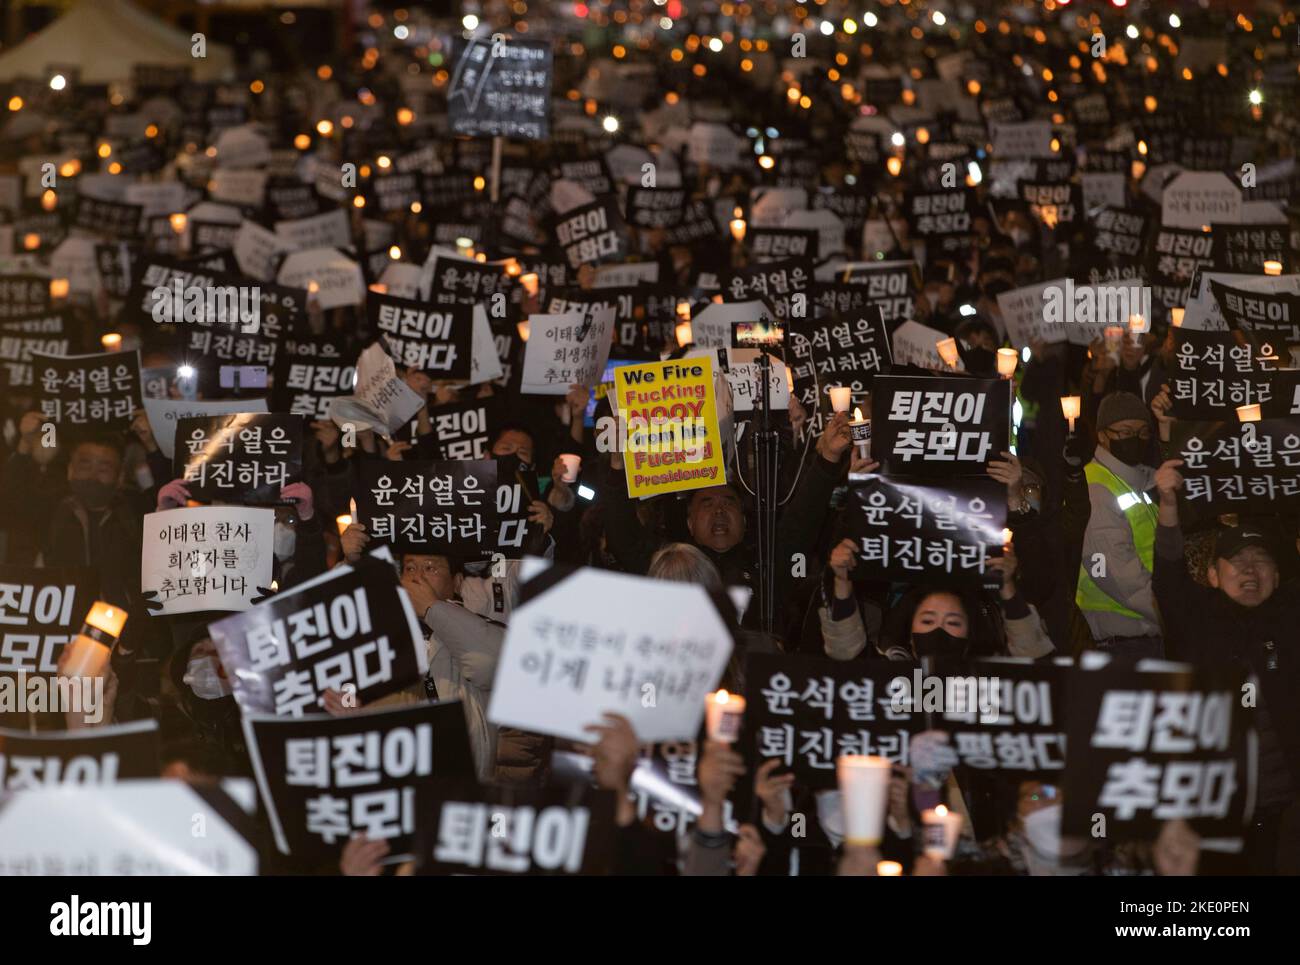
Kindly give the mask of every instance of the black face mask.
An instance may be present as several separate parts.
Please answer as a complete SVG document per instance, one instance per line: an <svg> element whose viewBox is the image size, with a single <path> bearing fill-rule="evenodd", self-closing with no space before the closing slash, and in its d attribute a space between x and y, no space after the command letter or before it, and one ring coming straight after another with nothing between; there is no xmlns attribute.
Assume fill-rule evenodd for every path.
<svg viewBox="0 0 1300 965"><path fill-rule="evenodd" d="M1110 439L1110 453L1127 466L1136 466L1144 463L1149 447L1149 441L1138 437L1123 439Z"/></svg>
<svg viewBox="0 0 1300 965"><path fill-rule="evenodd" d="M88 509L97 510L105 508L111 503L115 492L115 487L93 479L69 480L69 491Z"/></svg>
<svg viewBox="0 0 1300 965"><path fill-rule="evenodd" d="M522 470L526 471L533 468L531 464L523 461L517 454L512 453L507 455L495 457L498 463L498 479L501 484L514 481L515 473Z"/></svg>
<svg viewBox="0 0 1300 965"><path fill-rule="evenodd" d="M936 628L924 633L913 633L911 637L913 651L918 658L927 657L964 656L969 642L965 639L956 638L941 628Z"/></svg>
<svg viewBox="0 0 1300 965"><path fill-rule="evenodd" d="M991 350L980 348L966 349L963 355L963 360L966 370L973 374L985 374L994 372L996 368L996 353Z"/></svg>

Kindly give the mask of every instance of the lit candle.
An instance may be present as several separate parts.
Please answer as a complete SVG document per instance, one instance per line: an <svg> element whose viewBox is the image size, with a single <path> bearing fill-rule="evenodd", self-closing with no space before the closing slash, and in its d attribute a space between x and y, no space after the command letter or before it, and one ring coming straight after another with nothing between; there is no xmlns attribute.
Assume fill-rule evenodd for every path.
<svg viewBox="0 0 1300 965"><path fill-rule="evenodd" d="M1103 332L1104 340L1107 351L1113 355L1117 352L1124 337L1124 329L1119 326L1107 326Z"/></svg>
<svg viewBox="0 0 1300 965"><path fill-rule="evenodd" d="M50 281L49 292L51 299L62 299L68 296L70 289L70 283L69 279L63 278L57 278Z"/></svg>
<svg viewBox="0 0 1300 965"><path fill-rule="evenodd" d="M169 219L170 225L175 233L180 234L184 233L187 227L188 219L186 213L178 212L170 215Z"/></svg>
<svg viewBox="0 0 1300 965"><path fill-rule="evenodd" d="M743 218L736 216L730 223L730 230L733 237L736 242L743 242L746 234L747 225Z"/></svg>
<svg viewBox="0 0 1300 965"><path fill-rule="evenodd" d="M706 695L706 731L710 740L731 744L739 739L746 701L742 696L729 694L725 689Z"/></svg>
<svg viewBox="0 0 1300 965"><path fill-rule="evenodd" d="M68 646L69 652L61 672L67 677L101 677L108 665L112 650L120 636L127 618L126 610L98 600L92 606L86 617L80 632Z"/></svg>
<svg viewBox="0 0 1300 965"><path fill-rule="evenodd" d="M1185 308L1181 307L1175 307L1171 309L1171 323L1173 327L1181 327L1185 313Z"/></svg>
<svg viewBox="0 0 1300 965"><path fill-rule="evenodd" d="M1243 423L1260 421L1262 417L1261 405L1258 403L1237 406L1236 410L1239 421Z"/></svg>
<svg viewBox="0 0 1300 965"><path fill-rule="evenodd" d="M684 321L689 321L691 316L691 309L689 301L681 300L676 303L676 314L678 319Z"/></svg>
<svg viewBox="0 0 1300 965"><path fill-rule="evenodd" d="M1003 528L1002 533L1002 543L1004 547L1009 547L1012 543L1014 534L1010 528Z"/></svg>
<svg viewBox="0 0 1300 965"><path fill-rule="evenodd" d="M530 298L537 297L539 289L539 278L536 272L531 272L520 276L519 280L521 284Z"/></svg>
<svg viewBox="0 0 1300 965"><path fill-rule="evenodd" d="M347 513L336 517L336 524L339 536L341 537L345 531L353 522L353 517Z"/></svg>
<svg viewBox="0 0 1300 965"><path fill-rule="evenodd" d="M794 379L792 371L789 367L785 367L785 374L788 391L793 394L795 390Z"/></svg>
<svg viewBox="0 0 1300 965"><path fill-rule="evenodd" d="M691 322L688 320L679 322L675 327L675 335L678 346L683 347L693 343L693 338Z"/></svg>
<svg viewBox="0 0 1300 965"><path fill-rule="evenodd" d="M891 176L898 177L902 171L903 162L901 158L897 156L892 156L887 159L886 165Z"/></svg>
<svg viewBox="0 0 1300 965"><path fill-rule="evenodd" d="M525 343L529 340L530 332L530 321L526 319L518 322L517 325L517 331L521 340Z"/></svg>
<svg viewBox="0 0 1300 965"><path fill-rule="evenodd" d="M1263 264L1264 273L1268 276L1277 276L1281 275L1283 267L1282 262L1275 260L1266 260Z"/></svg>
<svg viewBox="0 0 1300 965"><path fill-rule="evenodd" d="M936 341L936 346L938 353L945 364L951 368L955 368L959 357L957 344L955 338L947 338Z"/></svg>
<svg viewBox="0 0 1300 965"><path fill-rule="evenodd" d="M1075 420L1080 417L1081 405L1081 396L1064 396L1060 399L1063 416L1068 420L1070 432L1074 432Z"/></svg>
<svg viewBox="0 0 1300 965"><path fill-rule="evenodd" d="M841 793L844 834L845 843L853 845L878 845L883 835L889 783L893 764L887 759L879 756L843 755L837 758L837 782Z"/></svg>
<svg viewBox="0 0 1300 965"><path fill-rule="evenodd" d="M115 352L120 349L122 341L122 336L117 333L106 333L101 338L102 347L109 352Z"/></svg>
<svg viewBox="0 0 1300 965"><path fill-rule="evenodd" d="M877 863L877 876L902 876L903 867L899 862L886 860L882 860Z"/></svg>
<svg viewBox="0 0 1300 965"><path fill-rule="evenodd" d="M922 811L923 833L923 853L927 856L947 860L952 857L959 836L963 821L961 814L953 812L941 804L932 809Z"/></svg>
<svg viewBox="0 0 1300 965"><path fill-rule="evenodd" d="M368 287L369 290L379 294L386 294L388 290L386 283L378 282L373 282Z"/></svg>
<svg viewBox="0 0 1300 965"><path fill-rule="evenodd" d="M830 386L828 390L833 411L837 413L848 412L851 404L851 397L852 391L851 387L837 386Z"/></svg>
<svg viewBox="0 0 1300 965"><path fill-rule="evenodd" d="M860 408L855 408L852 420L850 422L850 430L852 442L856 445L860 457L865 459L868 455L871 436L871 423L869 419L865 419Z"/></svg>
<svg viewBox="0 0 1300 965"><path fill-rule="evenodd" d="M1129 332L1135 335L1144 333L1146 330L1146 320L1139 314L1133 314L1129 316L1128 323Z"/></svg>
<svg viewBox="0 0 1300 965"><path fill-rule="evenodd" d="M1014 348L998 348L997 365L997 369L1000 375L1005 378L1011 378L1015 373L1018 362L1018 354Z"/></svg>

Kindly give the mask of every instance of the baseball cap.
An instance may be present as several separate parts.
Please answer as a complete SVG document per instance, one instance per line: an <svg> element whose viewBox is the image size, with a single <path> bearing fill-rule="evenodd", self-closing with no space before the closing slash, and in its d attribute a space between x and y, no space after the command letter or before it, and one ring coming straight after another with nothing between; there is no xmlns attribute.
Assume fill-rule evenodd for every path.
<svg viewBox="0 0 1300 965"><path fill-rule="evenodd" d="M1275 556L1271 538L1260 529L1247 526L1220 529L1216 535L1215 542L1215 559L1229 559L1242 550L1251 547L1263 548L1271 557Z"/></svg>

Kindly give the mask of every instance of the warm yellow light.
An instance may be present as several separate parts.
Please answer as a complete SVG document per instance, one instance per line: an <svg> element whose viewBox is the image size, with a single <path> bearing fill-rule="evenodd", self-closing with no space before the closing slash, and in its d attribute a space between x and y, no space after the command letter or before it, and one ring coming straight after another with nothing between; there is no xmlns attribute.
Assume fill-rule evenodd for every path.
<svg viewBox="0 0 1300 965"><path fill-rule="evenodd" d="M1263 268L1265 275L1272 276L1280 276L1282 272L1283 268L1282 262L1275 260L1266 260L1263 264Z"/></svg>
<svg viewBox="0 0 1300 965"><path fill-rule="evenodd" d="M250 91L254 94L261 94L265 89L264 83L259 78L250 83Z"/></svg>
<svg viewBox="0 0 1300 965"><path fill-rule="evenodd" d="M97 155L101 158L107 158L111 156L112 152L112 146L107 142L101 142L97 148Z"/></svg>
<svg viewBox="0 0 1300 965"><path fill-rule="evenodd" d="M486 186L486 179L480 175L474 178L473 182L473 186L476 191L483 191Z"/></svg>
<svg viewBox="0 0 1300 965"><path fill-rule="evenodd" d="M8 109L12 112L20 111L24 105L23 99L19 96L15 95L8 100Z"/></svg>
<svg viewBox="0 0 1300 965"><path fill-rule="evenodd" d="M101 344L105 351L111 352L115 352L120 349L122 341L122 336L117 333L106 333L101 338Z"/></svg>
<svg viewBox="0 0 1300 965"><path fill-rule="evenodd" d="M183 233L186 229L188 221L187 214L178 212L170 215L169 219L170 225L177 234Z"/></svg>
<svg viewBox="0 0 1300 965"><path fill-rule="evenodd" d="M391 158L386 155L381 155L376 159L376 163L379 168L386 170L390 167L392 163Z"/></svg>
<svg viewBox="0 0 1300 965"><path fill-rule="evenodd" d="M397 244L390 246L389 253L390 260L396 261L400 260L402 256L401 248Z"/></svg>
<svg viewBox="0 0 1300 965"><path fill-rule="evenodd" d="M896 177L900 175L903 166L903 162L901 158L897 156L892 156L888 158L886 163L887 169L891 175Z"/></svg>
<svg viewBox="0 0 1300 965"><path fill-rule="evenodd" d="M399 125L407 126L414 122L415 116L414 111L406 106L398 110L396 114L396 118Z"/></svg>
<svg viewBox="0 0 1300 965"><path fill-rule="evenodd" d="M311 143L311 139L309 135L304 133L299 133L294 139L294 144L295 148L301 151L308 149Z"/></svg>
<svg viewBox="0 0 1300 965"><path fill-rule="evenodd" d="M354 207L360 209L365 207L366 202L363 195L355 195L352 202Z"/></svg>
<svg viewBox="0 0 1300 965"><path fill-rule="evenodd" d="M68 296L70 289L70 281L66 278L55 278L50 281L49 290L51 299L62 299Z"/></svg>
<svg viewBox="0 0 1300 965"><path fill-rule="evenodd" d="M526 319L517 323L517 331L521 340L525 343L529 340L530 332L530 321Z"/></svg>
<svg viewBox="0 0 1300 965"><path fill-rule="evenodd" d="M328 137L332 134L334 128L332 122L327 119L321 119L316 125L316 130L321 136Z"/></svg>
<svg viewBox="0 0 1300 965"><path fill-rule="evenodd" d="M54 210L57 205L57 193L51 189L47 189L42 193L41 203L42 209L48 212Z"/></svg>

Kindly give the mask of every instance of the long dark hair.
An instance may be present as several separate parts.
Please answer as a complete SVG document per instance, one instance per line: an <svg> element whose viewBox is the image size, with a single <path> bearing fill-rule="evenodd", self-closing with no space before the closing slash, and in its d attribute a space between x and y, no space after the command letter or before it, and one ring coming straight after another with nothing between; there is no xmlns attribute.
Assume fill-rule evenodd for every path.
<svg viewBox="0 0 1300 965"><path fill-rule="evenodd" d="M938 584L920 584L909 589L888 612L883 619L878 648L883 655L894 649L900 649L912 655L911 628L915 613L926 598L938 594L952 595L958 599L968 619L968 656L989 656L1005 652L1005 633L996 603L968 588Z"/></svg>

